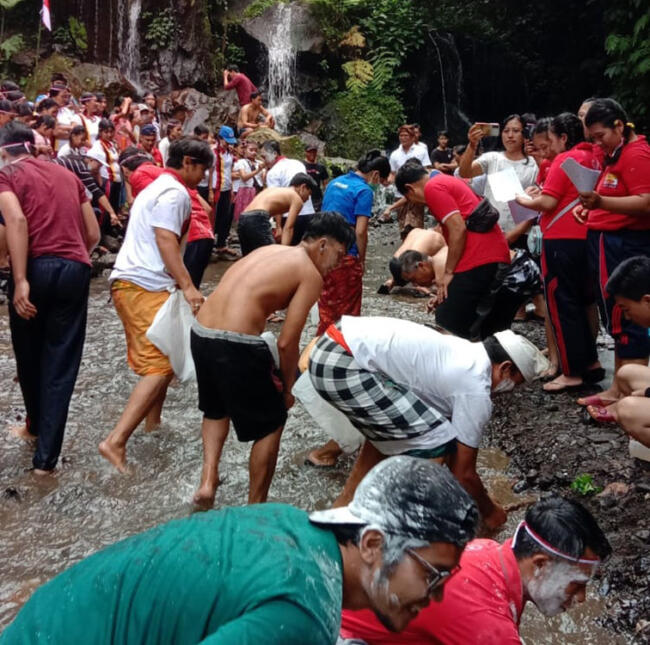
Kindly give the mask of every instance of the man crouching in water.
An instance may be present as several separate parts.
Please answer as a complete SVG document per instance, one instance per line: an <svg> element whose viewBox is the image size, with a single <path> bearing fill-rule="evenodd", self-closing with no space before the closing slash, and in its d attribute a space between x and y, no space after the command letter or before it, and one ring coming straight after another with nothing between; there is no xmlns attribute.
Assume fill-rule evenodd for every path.
<svg viewBox="0 0 650 645"><path fill-rule="evenodd" d="M309 311L320 296L324 276L340 262L354 241L353 230L338 213L322 213L313 217L300 244L295 247L277 245L258 248L231 267L224 275L216 289L199 310L191 334L191 345L197 376L200 409L204 414L202 428L204 459L200 486L193 499L197 505L212 507L219 479L218 467L231 418L239 441L253 441L249 465L250 488L248 502L252 504L266 501L276 463L282 429L294 400L291 391L295 378L299 353L299 339ZM279 366L275 365L273 356L265 340L261 336L270 313L287 308L287 314L278 340Z"/></svg>

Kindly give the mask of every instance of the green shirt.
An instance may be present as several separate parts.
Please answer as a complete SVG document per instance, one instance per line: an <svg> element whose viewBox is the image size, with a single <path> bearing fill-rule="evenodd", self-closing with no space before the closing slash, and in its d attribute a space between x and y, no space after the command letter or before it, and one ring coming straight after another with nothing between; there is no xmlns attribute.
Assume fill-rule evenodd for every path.
<svg viewBox="0 0 650 645"><path fill-rule="evenodd" d="M343 589L342 562L339 547L333 534L309 524L307 513L284 504L267 504L202 513L171 522L125 540L95 554L67 570L37 590L0 638L0 645L37 644L59 645L96 644L131 645L149 644L272 645L334 644L339 631Z"/></svg>

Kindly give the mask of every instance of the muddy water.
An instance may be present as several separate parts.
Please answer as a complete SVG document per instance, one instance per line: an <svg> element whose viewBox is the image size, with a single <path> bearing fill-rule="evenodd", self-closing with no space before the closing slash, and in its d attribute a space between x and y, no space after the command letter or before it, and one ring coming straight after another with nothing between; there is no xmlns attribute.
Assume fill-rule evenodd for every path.
<svg viewBox="0 0 650 645"><path fill-rule="evenodd" d="M138 429L127 446L131 473L120 476L97 455L97 445L116 421L137 378L127 369L122 327L108 298L107 280L100 278L92 281L87 340L80 374L70 410L59 476L45 482L36 480L27 470L31 463L31 448L0 431L0 611L0 628L5 627L36 587L88 554L125 537L171 519L191 513L189 501L199 479L201 463L200 414L196 407L196 385L176 385L169 390L161 429L149 435ZM270 500L291 503L307 509L327 507L339 493L352 461L347 457L334 469L319 472L302 464L305 450L326 440L299 404L291 412L284 435L276 473L270 493ZM527 643L580 644L624 642L601 630L593 622L603 609L600 600L591 597L581 608L557 619L545 620L532 607L523 615L522 634ZM425 322L424 301L408 295L378 296L375 289L384 280L387 261L398 239L391 226L371 231L364 308L365 314L397 316ZM5 306L0 313L0 428L23 422L21 393L13 379L15 372ZM217 506L246 503L248 446L237 443L231 435L224 451L221 472L223 482L217 495ZM512 492L507 456L489 447L480 452L481 472L494 496L503 504L520 504L529 500ZM229 263L220 263L209 266L203 291L210 292ZM505 540L525 511L512 512L507 528L496 538ZM316 330L309 322L302 338L306 341Z"/></svg>

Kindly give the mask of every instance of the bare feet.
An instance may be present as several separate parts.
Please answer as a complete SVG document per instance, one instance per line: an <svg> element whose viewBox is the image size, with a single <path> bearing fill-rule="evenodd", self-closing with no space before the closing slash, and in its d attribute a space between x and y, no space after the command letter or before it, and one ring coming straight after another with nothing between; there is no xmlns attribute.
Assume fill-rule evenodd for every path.
<svg viewBox="0 0 650 645"><path fill-rule="evenodd" d="M15 437L28 442L32 443L37 440L37 436L30 433L28 430L26 425L19 426L13 426L8 429L9 433Z"/></svg>
<svg viewBox="0 0 650 645"><path fill-rule="evenodd" d="M160 418L156 420L151 420L147 417L145 421L145 426L144 431L147 433L151 433L156 431L160 429L162 422Z"/></svg>
<svg viewBox="0 0 650 645"><path fill-rule="evenodd" d="M110 462L120 473L126 473L126 454L125 447L112 446L106 439L105 441L101 442L98 447L100 455Z"/></svg>
<svg viewBox="0 0 650 645"><path fill-rule="evenodd" d="M306 456L306 461L313 466L320 467L331 467L335 465L338 458L343 452L335 440L331 440L321 447L313 450Z"/></svg>
<svg viewBox="0 0 650 645"><path fill-rule="evenodd" d="M219 483L218 480L216 485L212 485L208 483L201 485L194 495L192 500L194 505L202 509L211 509L214 505L216 490Z"/></svg>
<svg viewBox="0 0 650 645"><path fill-rule="evenodd" d="M557 393L565 391L568 389L575 388L583 385L583 380L579 377L573 377L560 374L557 378L543 385L543 390L552 393Z"/></svg>

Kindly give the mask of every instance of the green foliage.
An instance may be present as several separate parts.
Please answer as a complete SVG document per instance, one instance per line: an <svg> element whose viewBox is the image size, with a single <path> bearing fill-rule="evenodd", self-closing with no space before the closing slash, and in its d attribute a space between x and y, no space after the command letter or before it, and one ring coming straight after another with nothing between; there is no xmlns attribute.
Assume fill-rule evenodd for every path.
<svg viewBox="0 0 650 645"><path fill-rule="evenodd" d="M370 149L384 146L388 134L394 131L404 119L402 104L394 95L381 92L371 87L367 87L354 91L344 91L336 95L331 105L330 125L326 136L330 155L357 158Z"/></svg>
<svg viewBox="0 0 650 645"><path fill-rule="evenodd" d="M266 12L266 11L280 2L286 0L254 0L244 11L242 15L244 19L252 19L260 16Z"/></svg>
<svg viewBox="0 0 650 645"><path fill-rule="evenodd" d="M142 12L142 19L145 23L144 38L149 48L153 50L159 50L164 49L170 46L174 37L176 28L176 23L174 17L174 11L170 6L159 12L155 14L151 12Z"/></svg>
<svg viewBox="0 0 650 645"><path fill-rule="evenodd" d="M0 0L0 8L1 8L5 10L10 9L14 7L21 2L23 1L21 0Z"/></svg>
<svg viewBox="0 0 650 645"><path fill-rule="evenodd" d="M87 51L88 47L87 30L85 24L74 17L70 16L67 23L56 28L53 32L53 39L60 49L68 54L78 55L82 55Z"/></svg>
<svg viewBox="0 0 650 645"><path fill-rule="evenodd" d="M239 46L235 43L229 40L226 46L224 54L225 56L225 60L230 64L234 64L241 65L247 63L246 54L244 48Z"/></svg>
<svg viewBox="0 0 650 645"><path fill-rule="evenodd" d="M12 57L23 49L24 45L24 39L22 34L15 34L0 42L0 51L2 59L5 62L9 61Z"/></svg>
<svg viewBox="0 0 650 645"><path fill-rule="evenodd" d="M376 49L380 47L394 56L401 59L420 45L424 26L419 12L415 9L412 0L374 0L370 5L368 14L359 20L359 24L371 49Z"/></svg>
<svg viewBox="0 0 650 645"><path fill-rule="evenodd" d="M570 486L571 490L583 496L587 496L592 494L596 494L602 491L602 488L594 485L592 475L586 473L576 476Z"/></svg>
<svg viewBox="0 0 650 645"><path fill-rule="evenodd" d="M604 73L612 80L616 95L625 107L631 119L638 125L650 126L650 11L647 7L647 3L639 0L626 0L606 12L606 19L612 31L606 38L605 49L610 61Z"/></svg>

